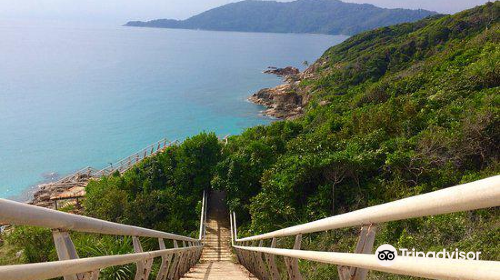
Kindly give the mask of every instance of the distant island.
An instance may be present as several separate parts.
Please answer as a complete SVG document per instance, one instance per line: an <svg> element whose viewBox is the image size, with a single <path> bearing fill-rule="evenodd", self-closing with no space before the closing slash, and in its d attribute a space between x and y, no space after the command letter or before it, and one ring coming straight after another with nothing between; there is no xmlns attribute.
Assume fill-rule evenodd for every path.
<svg viewBox="0 0 500 280"><path fill-rule="evenodd" d="M124 26L186 29L195 29L220 31L262 32L283 33L307 33L341 35L351 35L376 28L407 22L413 22L437 13L425 10L391 9L380 8L370 4L360 4L346 3L336 0L299 0L292 2L260 1L248 0L218 7L189 18L185 20L159 19L145 22L139 21L130 21Z"/></svg>

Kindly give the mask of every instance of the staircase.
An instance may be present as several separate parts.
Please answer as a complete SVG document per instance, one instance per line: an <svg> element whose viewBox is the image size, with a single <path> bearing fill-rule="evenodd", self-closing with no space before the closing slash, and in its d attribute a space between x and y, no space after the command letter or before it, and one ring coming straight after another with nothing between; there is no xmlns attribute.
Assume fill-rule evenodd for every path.
<svg viewBox="0 0 500 280"><path fill-rule="evenodd" d="M232 257L230 244L231 240L230 229L228 218L229 213L225 204L225 195L223 192L215 191L209 196L208 207L208 211L205 236L203 240L204 247L201 259L202 262L210 262L231 261Z"/></svg>
<svg viewBox="0 0 500 280"><path fill-rule="evenodd" d="M233 280L252 279L257 279L241 265L237 264L233 257L231 249L231 239L229 219L229 212L225 203L225 193L220 191L212 191L208 199L208 210L206 226L206 233L203 239L204 248L200 259L200 263L196 265L187 273L183 277L184 280L193 279Z"/></svg>

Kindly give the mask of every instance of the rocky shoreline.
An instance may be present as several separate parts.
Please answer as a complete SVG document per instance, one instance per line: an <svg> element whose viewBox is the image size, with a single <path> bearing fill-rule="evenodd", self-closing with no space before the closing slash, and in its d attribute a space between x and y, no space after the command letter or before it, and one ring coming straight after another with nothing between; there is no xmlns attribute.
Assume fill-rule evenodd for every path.
<svg viewBox="0 0 500 280"><path fill-rule="evenodd" d="M292 91L290 84L285 84L272 88L265 88L260 90L248 98L249 101L253 103L265 106L267 109L263 111L263 115L281 119L293 119L303 115L303 100L302 96Z"/></svg>
<svg viewBox="0 0 500 280"><path fill-rule="evenodd" d="M297 75L300 73L299 69L294 67L290 66L283 68L279 68L270 66L267 70L266 70L262 72L266 74L271 74L276 75L281 77L285 77Z"/></svg>
<svg viewBox="0 0 500 280"><path fill-rule="evenodd" d="M46 183L38 185L38 189L33 194L33 199L27 203L29 204L52 209L56 209L60 206L70 205L70 204L75 206L71 212L74 213L79 213L81 209L81 205L79 203L79 199L84 197L85 193L85 187L93 177L88 174L77 173L66 177L56 182Z"/></svg>
<svg viewBox="0 0 500 280"><path fill-rule="evenodd" d="M304 112L304 108L307 104L309 100L309 96L304 90L299 87L299 84L302 80L310 75L314 68L313 66L310 67L303 72L294 67L289 66L284 68L268 67L268 69L262 73L273 74L283 77L285 83L273 88L265 88L258 91L248 98L249 101L253 103L265 106L267 109L263 111L264 115L280 119L294 119L302 116Z"/></svg>

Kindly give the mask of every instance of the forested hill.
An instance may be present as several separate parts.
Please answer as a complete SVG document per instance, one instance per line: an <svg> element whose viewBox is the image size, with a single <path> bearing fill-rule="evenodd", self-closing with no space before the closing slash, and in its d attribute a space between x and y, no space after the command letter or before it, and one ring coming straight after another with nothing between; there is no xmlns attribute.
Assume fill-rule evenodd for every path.
<svg viewBox="0 0 500 280"><path fill-rule="evenodd" d="M392 9L386 9L367 4L360 4L346 3L336 0L300 0L292 2L258 1L248 0L229 4L210 10L185 20L180 20L159 19L146 22L135 21L127 22L127 26L171 28L213 30L224 31L264 32L285 33L314 33L350 35L379 27L405 22L413 22L436 13L424 10Z"/></svg>
<svg viewBox="0 0 500 280"><path fill-rule="evenodd" d="M212 182L213 186L227 190L231 208L236 211L241 235L253 235L331 216L500 174L500 1L452 15L383 28L357 35L330 49L302 75L302 81L289 92L308 100L304 115L297 120L276 122L271 125L252 128L230 139ZM500 209L485 210L415 219L378 225L376 246L387 243L402 248L423 248L428 249L459 248L466 251L483 251L482 260L498 260ZM359 229L345 229L314 236L315 241L303 244L304 249L341 252L353 252ZM303 262L301 266L305 279L337 279L335 268ZM371 279L397 279L371 273Z"/></svg>
<svg viewBox="0 0 500 280"><path fill-rule="evenodd" d="M330 49L303 73L299 84L293 86L288 94L297 94L307 102L304 115L297 120L276 122L270 125L249 129L240 136L232 137L225 149L225 159L219 166L213 184L228 190L230 202L241 218L248 217L248 229L255 233L337 214L363 207L438 189L500 173L500 0L458 14L382 28L357 35Z"/></svg>
<svg viewBox="0 0 500 280"><path fill-rule="evenodd" d="M116 174L88 184L84 214L102 219L195 236L200 210L203 190L218 189L227 191L229 207L237 213L240 236L262 233L460 184L500 174L500 2L496 1L458 14L382 28L357 35L330 49L302 75L301 80L288 94L298 94L308 101L300 118L251 128L223 143L212 133L201 133L142 162L123 174ZM384 244L427 251L454 250L481 252L481 260L498 260L500 249L499 236L500 212L497 208L378 224L375 247ZM9 258L1 257L6 245L0 245L0 263L15 259L18 251L24 252L22 261L46 261L57 259L50 231L19 227L5 242L10 250ZM353 252L359 233L359 228L349 228L309 235L303 239L301 249L336 252ZM73 241L86 250L78 251L82 258L95 254L95 245L106 246L106 252L134 252L130 241L124 246L116 238L73 236ZM305 279L338 279L336 267L300 261L299 265ZM104 279L133 279L133 270L124 271L128 277L118 278L122 271L106 270L100 272ZM368 279L410 279L414 278L370 272ZM279 247L286 248L293 246L293 239L280 238Z"/></svg>

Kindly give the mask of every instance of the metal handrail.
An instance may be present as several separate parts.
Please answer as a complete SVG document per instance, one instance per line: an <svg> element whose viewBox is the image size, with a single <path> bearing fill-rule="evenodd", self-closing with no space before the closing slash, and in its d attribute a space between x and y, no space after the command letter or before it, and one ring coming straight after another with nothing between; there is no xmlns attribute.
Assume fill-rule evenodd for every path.
<svg viewBox="0 0 500 280"><path fill-rule="evenodd" d="M20 203L0 198L0 224L37 226L52 229L56 249L59 261L52 262L18 265L0 266L0 280L40 280L64 276L64 280L98 280L100 269L112 266L129 264L135 262L137 266L135 279L148 279L153 262L153 258L161 257L161 266L158 272L158 279L177 279L186 272L199 260L203 246L201 240L205 234L207 196L204 190L202 201L202 210L200 216L200 228L199 239L159 231L140 227L115 223L94 218L66 213L37 206ZM86 258L80 260L76 249L69 235L69 231L125 236L132 236L135 253L131 254ZM163 139L158 142L147 147L135 154L119 161L115 168L105 168L98 171L90 167L82 169L73 174L64 177L55 183L67 186L69 180L78 175L85 174L92 178L97 178L116 171L122 173L138 162L163 150L173 143ZM138 237L158 238L160 250L144 253ZM164 239L173 240L174 249L166 249ZM180 249L177 241L183 242ZM128 163L124 167L123 162Z"/></svg>
<svg viewBox="0 0 500 280"><path fill-rule="evenodd" d="M16 265L0 266L0 279L17 280L35 280L56 278L65 275L71 275L83 273L96 270L107 267L123 265L163 256L170 254L180 253L196 249L200 249L203 246L191 246L193 247L174 248L141 253L107 256L87 258L59 261L40 263Z"/></svg>
<svg viewBox="0 0 500 280"><path fill-rule="evenodd" d="M162 257L158 279L173 278L177 279L199 260L203 246L201 242L202 233L199 239L133 226L115 223L94 218L66 213L37 206L29 205L0 198L0 224L37 226L52 229L54 237L54 241L59 261L42 263L4 266L0 266L0 279L17 280L40 280L64 276L64 280L76 280L81 279L98 280L100 270L110 266L123 265L136 262L137 266L135 279L148 279L153 262L153 258ZM131 254L96 257L80 259L72 241L69 235L69 231L125 236L132 236L135 253ZM148 252L143 252L139 237L158 238L160 250ZM164 239L172 239L175 248L166 250ZM200 220L205 221L206 211L202 211ZM206 204L206 193L204 195L202 204ZM178 247L177 241L182 241L182 248ZM203 234L203 223L200 229Z"/></svg>
<svg viewBox="0 0 500 280"><path fill-rule="evenodd" d="M114 163L109 166L102 169L96 172L96 176L101 177L99 176L108 175L116 171L123 173L129 169L130 167L146 158L156 154L177 141L172 142L165 138L164 138L128 156Z"/></svg>
<svg viewBox="0 0 500 280"><path fill-rule="evenodd" d="M53 229L59 229L90 233L94 233L114 235L123 235L170 239L174 240L194 242L198 241L198 239L177 235L139 227L115 223L94 218L66 213L46 208L25 204L4 199L0 199L0 223L14 225L26 225L35 226Z"/></svg>
<svg viewBox="0 0 500 280"><path fill-rule="evenodd" d="M296 260L301 259L330 264L335 264L339 266L339 278L344 279L364 279L368 269L397 274L435 279L500 279L500 261L480 261L449 259L441 259L414 257L398 257L391 266L384 266L379 263L376 255L371 254L375 235L371 227L379 223L435 215L445 214L500 206L500 175L489 178L395 201L380 205L374 206L300 225L294 226L263 234L239 239L236 230L236 217L234 212L230 215L232 242L240 262L252 272L258 275L263 275L268 273L264 265L258 265L262 260L260 255L251 255L255 253L277 256L283 256L289 259L287 269L290 275L300 274ZM353 226L363 226L355 254L344 253L311 251L300 250L300 241L303 234L330 230ZM296 235L294 249L281 249L275 248L277 238ZM263 247L263 240L273 238L272 247ZM274 258L266 257L270 271L274 264ZM347 266L352 268L346 275L342 275L342 266ZM252 242L260 240L259 247L251 246Z"/></svg>
<svg viewBox="0 0 500 280"><path fill-rule="evenodd" d="M489 178L440 190L399 200L384 204L370 207L348 213L335 216L300 225L294 226L255 236L238 239L235 241L249 241L266 239L318 232L348 227L373 224L427 216L444 214L500 206L500 176L495 176Z"/></svg>
<svg viewBox="0 0 500 280"><path fill-rule="evenodd" d="M197 239L201 240L203 239L206 233L206 225L207 205L207 194L205 190L203 191L202 206L201 212L200 219L199 238Z"/></svg>
<svg viewBox="0 0 500 280"><path fill-rule="evenodd" d="M52 183L59 184L65 181L71 179L77 175L86 174L93 178L99 178L103 176L108 175L116 171L123 173L129 169L135 164L143 160L148 157L152 156L163 150L167 147L174 143L178 143L177 139L174 141L170 141L166 138L164 138L126 157L121 159L107 167L100 169L100 170L89 166L85 167Z"/></svg>
<svg viewBox="0 0 500 280"><path fill-rule="evenodd" d="M54 183L61 183L72 178L76 175L87 174L93 176L98 170L90 166L85 167L71 174L61 178Z"/></svg>
<svg viewBox="0 0 500 280"><path fill-rule="evenodd" d="M496 261L484 261L428 258L418 257L397 257L391 266L383 266L378 262L376 255L366 254L343 253L331 252L323 252L299 250L258 247L235 246L235 248L250 251L301 259L322 263L356 267L389 273L433 279L447 279L454 280L459 279L476 280L496 280L500 279L500 262Z"/></svg>

